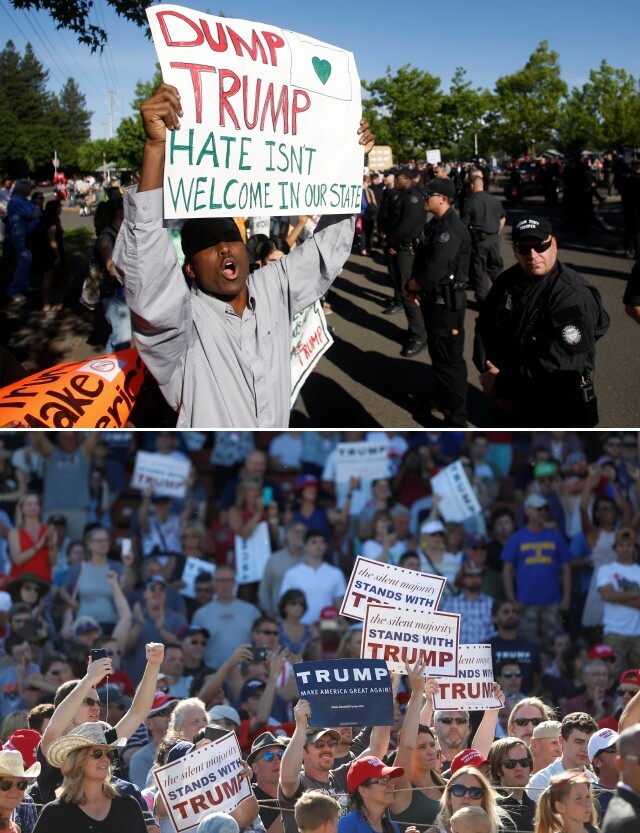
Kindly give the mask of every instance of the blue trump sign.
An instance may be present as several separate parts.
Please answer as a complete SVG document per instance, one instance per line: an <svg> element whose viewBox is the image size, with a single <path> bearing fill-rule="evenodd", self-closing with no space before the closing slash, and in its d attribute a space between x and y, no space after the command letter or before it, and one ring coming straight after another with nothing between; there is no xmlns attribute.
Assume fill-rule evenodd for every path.
<svg viewBox="0 0 640 833"><path fill-rule="evenodd" d="M293 666L300 698L308 701L312 711L310 724L319 727L393 725L393 699L390 673L385 662L381 660L355 659L341 659L299 663Z"/></svg>

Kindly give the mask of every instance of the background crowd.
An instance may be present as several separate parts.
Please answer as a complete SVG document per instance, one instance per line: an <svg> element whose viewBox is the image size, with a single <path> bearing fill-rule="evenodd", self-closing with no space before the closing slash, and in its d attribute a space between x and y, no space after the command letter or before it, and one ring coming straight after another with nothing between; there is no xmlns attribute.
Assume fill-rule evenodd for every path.
<svg viewBox="0 0 640 833"><path fill-rule="evenodd" d="M42 806L37 830L60 829L76 804L93 818L116 822L137 806L118 799L133 793L145 809L147 829L172 830L152 779L153 768L190 750L208 725L234 730L253 773L256 804L244 802L239 827L293 833L295 798L320 783L339 796L351 795L355 812L381 825L388 811L402 828L435 825L457 833L452 817L462 805L483 807L494 829L533 830L535 806L552 781L549 827L536 827L539 833L592 829L558 824L558 809L579 794L588 825L604 810L621 775L613 759L619 731L628 727L628 756L640 750L640 738L634 734L640 688L640 566L636 563L640 468L637 433L509 432L199 432L41 433L0 432L0 623L3 655L0 664L0 776L13 785L0 784L0 818L30 833ZM502 710L430 713L430 685L420 669L409 668L397 685L393 730L314 729L309 704L299 700L291 665L302 659L359 658L362 624L340 617L338 608L357 555L446 577L441 609L461 613L461 643L490 643ZM165 459L191 460L191 474L183 498L169 498L129 486L137 449ZM430 479L455 460L461 462L478 499L481 512L462 523L447 523ZM336 480L337 447L340 442L385 444L387 473L375 480ZM240 584L235 555L248 540L260 540L266 564L262 580ZM397 761L373 782L378 759L390 753ZM118 790L107 789L113 765L117 762ZM91 649L105 651L86 667Z"/></svg>

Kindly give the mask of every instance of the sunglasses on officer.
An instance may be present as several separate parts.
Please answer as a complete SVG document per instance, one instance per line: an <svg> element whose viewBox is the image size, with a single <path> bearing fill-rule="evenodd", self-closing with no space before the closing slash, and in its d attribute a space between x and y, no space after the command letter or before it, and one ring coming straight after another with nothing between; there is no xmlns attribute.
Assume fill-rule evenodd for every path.
<svg viewBox="0 0 640 833"><path fill-rule="evenodd" d="M528 256L532 250L539 254L547 251L552 245L554 238L550 236L549 240L533 244L527 243L515 243L514 248L517 253L524 256Z"/></svg>

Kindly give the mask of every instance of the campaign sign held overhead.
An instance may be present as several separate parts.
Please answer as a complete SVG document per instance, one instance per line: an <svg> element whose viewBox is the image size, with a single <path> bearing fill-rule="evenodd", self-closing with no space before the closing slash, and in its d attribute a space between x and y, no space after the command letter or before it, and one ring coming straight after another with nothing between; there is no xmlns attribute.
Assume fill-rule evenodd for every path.
<svg viewBox="0 0 640 833"><path fill-rule="evenodd" d="M327 727L362 725L393 725L393 698L390 674L386 662L379 660L342 659L297 663L293 667L300 698L308 701L312 711L310 723L314 726Z"/></svg>
<svg viewBox="0 0 640 833"><path fill-rule="evenodd" d="M446 583L446 578L403 568L358 556L354 565L340 611L341 615L364 621L367 603L375 603L386 604L392 607L421 607L426 611L436 611Z"/></svg>

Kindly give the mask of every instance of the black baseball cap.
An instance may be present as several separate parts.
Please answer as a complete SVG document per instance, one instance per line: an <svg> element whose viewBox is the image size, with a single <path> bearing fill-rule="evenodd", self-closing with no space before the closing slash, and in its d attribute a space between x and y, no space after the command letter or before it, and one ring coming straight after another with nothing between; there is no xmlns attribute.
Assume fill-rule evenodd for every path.
<svg viewBox="0 0 640 833"><path fill-rule="evenodd" d="M427 192L426 197L432 194L436 194L444 196L451 200L455 199L456 190L453 181L449 178L436 177L427 182L426 187Z"/></svg>
<svg viewBox="0 0 640 833"><path fill-rule="evenodd" d="M181 231L181 243L184 255L187 260L200 251L214 246L221 242L243 242L238 226L231 218L194 218L186 221Z"/></svg>
<svg viewBox="0 0 640 833"><path fill-rule="evenodd" d="M530 217L521 219L512 229L512 239L514 243L518 242L521 238L531 238L543 241L553 234L552 227L548 220L541 218Z"/></svg>

